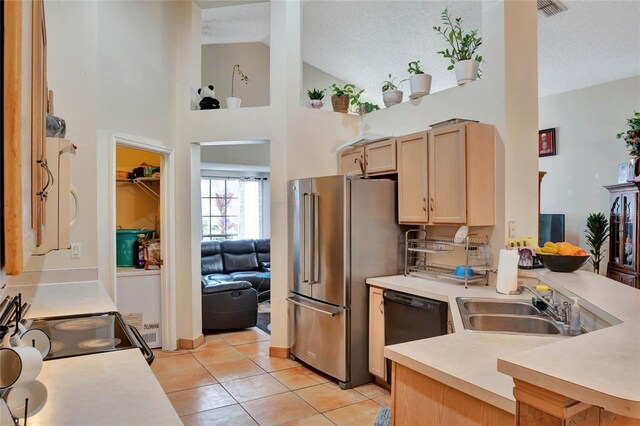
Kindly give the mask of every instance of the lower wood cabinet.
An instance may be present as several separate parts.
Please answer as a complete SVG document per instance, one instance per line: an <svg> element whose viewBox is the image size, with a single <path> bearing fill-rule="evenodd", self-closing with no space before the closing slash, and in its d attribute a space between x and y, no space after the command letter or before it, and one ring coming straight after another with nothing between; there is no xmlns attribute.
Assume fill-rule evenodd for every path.
<svg viewBox="0 0 640 426"><path fill-rule="evenodd" d="M384 356L384 345L385 341L384 328L384 313L383 290L375 287L370 287L369 298L369 370L373 375L386 380L386 364Z"/></svg>
<svg viewBox="0 0 640 426"><path fill-rule="evenodd" d="M460 425L513 426L515 419L514 415L481 400L424 375L400 364L392 362L392 425Z"/></svg>

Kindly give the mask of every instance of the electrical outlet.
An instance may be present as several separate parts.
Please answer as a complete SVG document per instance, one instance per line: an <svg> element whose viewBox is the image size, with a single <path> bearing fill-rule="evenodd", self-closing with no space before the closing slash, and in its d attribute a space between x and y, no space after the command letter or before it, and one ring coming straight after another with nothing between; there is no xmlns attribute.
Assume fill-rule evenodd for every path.
<svg viewBox="0 0 640 426"><path fill-rule="evenodd" d="M77 259L81 258L82 254L81 243L72 243L71 246L71 258L73 259Z"/></svg>
<svg viewBox="0 0 640 426"><path fill-rule="evenodd" d="M516 229L515 222L516 221L509 221L508 224L508 238L515 238Z"/></svg>

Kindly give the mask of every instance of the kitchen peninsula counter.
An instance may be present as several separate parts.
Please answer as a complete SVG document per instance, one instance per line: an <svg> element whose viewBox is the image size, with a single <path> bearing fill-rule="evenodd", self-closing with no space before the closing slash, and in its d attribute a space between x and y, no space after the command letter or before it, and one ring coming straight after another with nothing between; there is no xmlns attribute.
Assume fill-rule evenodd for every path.
<svg viewBox="0 0 640 426"><path fill-rule="evenodd" d="M512 414L516 413L516 402L513 394L514 378L536 385L623 416L640 419L640 291L586 271L564 274L545 271L527 271L520 275L532 285L539 281L567 296L577 296L585 301L584 306L615 325L576 337L561 337L469 332L464 329L456 301L456 297L468 297L530 300L530 294L511 296L498 294L493 286L474 285L466 289L460 284L401 275L366 279L369 285L448 302L455 333L447 335L384 347L385 357L410 369Z"/></svg>
<svg viewBox="0 0 640 426"><path fill-rule="evenodd" d="M148 365L140 350L136 348L46 361L38 379L46 386L48 394L47 402L41 411L28 419L28 425L123 425L127 424L146 425L181 425L182 423ZM7 292L12 295L22 292L23 301L33 304L26 316L30 318L116 311L116 308L101 284L95 280L91 282L10 286Z"/></svg>

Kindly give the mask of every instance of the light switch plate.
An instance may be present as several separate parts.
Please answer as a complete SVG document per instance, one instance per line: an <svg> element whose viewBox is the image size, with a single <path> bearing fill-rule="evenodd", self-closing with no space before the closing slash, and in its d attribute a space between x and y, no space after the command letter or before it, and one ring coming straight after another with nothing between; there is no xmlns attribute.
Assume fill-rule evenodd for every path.
<svg viewBox="0 0 640 426"><path fill-rule="evenodd" d="M82 257L81 243L72 243L71 246L71 258L74 259L78 259Z"/></svg>

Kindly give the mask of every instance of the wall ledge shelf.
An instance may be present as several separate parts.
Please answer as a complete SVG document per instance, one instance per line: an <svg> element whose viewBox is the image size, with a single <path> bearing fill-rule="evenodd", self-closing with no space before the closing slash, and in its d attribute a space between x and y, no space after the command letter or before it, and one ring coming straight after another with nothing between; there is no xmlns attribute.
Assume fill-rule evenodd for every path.
<svg viewBox="0 0 640 426"><path fill-rule="evenodd" d="M158 202L160 200L160 196L159 191L156 190L150 185L154 182L160 182L160 177L139 177L132 179L116 179L116 183L121 183L132 184L137 186L141 189L149 196Z"/></svg>

